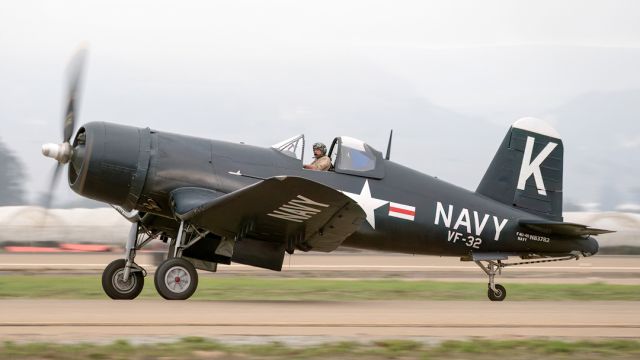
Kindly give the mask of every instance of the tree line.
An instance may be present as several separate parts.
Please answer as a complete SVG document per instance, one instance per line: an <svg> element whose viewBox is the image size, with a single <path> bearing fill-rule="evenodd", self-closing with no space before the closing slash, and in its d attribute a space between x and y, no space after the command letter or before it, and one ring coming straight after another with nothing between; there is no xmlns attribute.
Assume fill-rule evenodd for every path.
<svg viewBox="0 0 640 360"><path fill-rule="evenodd" d="M8 148L4 142L0 138L0 164L2 168L0 171L0 206L23 205L27 204L24 183L26 176L23 164L18 157L14 155L12 151Z"/></svg>

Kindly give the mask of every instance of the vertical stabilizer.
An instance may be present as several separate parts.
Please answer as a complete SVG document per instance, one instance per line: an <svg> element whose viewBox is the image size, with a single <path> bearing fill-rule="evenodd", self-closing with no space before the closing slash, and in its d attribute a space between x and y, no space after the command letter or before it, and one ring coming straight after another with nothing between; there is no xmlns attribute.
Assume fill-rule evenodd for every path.
<svg viewBox="0 0 640 360"><path fill-rule="evenodd" d="M478 187L476 192L495 200L552 220L562 221L562 187L563 165L563 145L559 134L547 123L541 120L532 118L524 118L517 121L511 126Z"/></svg>

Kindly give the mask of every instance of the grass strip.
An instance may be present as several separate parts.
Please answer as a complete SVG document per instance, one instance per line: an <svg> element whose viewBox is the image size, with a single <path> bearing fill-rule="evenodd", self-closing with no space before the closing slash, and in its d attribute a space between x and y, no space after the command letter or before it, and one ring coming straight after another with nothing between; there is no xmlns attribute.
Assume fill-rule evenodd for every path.
<svg viewBox="0 0 640 360"><path fill-rule="evenodd" d="M176 342L136 345L121 340L105 345L98 345L85 343L73 344L29 343L19 344L7 342L0 345L0 359L104 359L198 359L202 358L247 359L269 359L273 358L304 359L346 358L353 359L387 359L391 358L414 359L494 359L498 357L524 359L568 359L572 358L589 359L635 359L640 357L640 341L632 340L564 341L539 339L519 340L485 340L447 341L434 345L408 340L385 340L368 343L354 342L342 342L293 347L278 342L256 345L232 345L197 337L187 337Z"/></svg>
<svg viewBox="0 0 640 360"><path fill-rule="evenodd" d="M301 301L305 300L324 301L375 300L486 300L486 285L477 283L422 281L411 281L394 279L372 280L347 280L284 278L280 279L266 278L249 278L245 277L229 278L201 277L198 288L192 300L280 300ZM67 276L41 275L0 275L0 298L101 299L107 299L102 289L100 277L95 275ZM598 283L591 284L504 284L507 289L509 301L554 300L574 300L592 301L613 300L640 301L640 285L617 285ZM146 277L145 287L139 298L158 299L151 277Z"/></svg>

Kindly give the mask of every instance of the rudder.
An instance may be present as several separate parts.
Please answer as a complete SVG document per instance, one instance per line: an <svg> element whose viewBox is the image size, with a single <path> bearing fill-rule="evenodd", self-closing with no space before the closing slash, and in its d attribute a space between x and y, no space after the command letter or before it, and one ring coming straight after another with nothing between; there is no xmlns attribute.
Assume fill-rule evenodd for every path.
<svg viewBox="0 0 640 360"><path fill-rule="evenodd" d="M478 187L476 192L495 200L543 217L557 221L562 221L562 188L563 166L563 145L559 134L547 123L541 120L532 118L524 118L517 121L511 126Z"/></svg>

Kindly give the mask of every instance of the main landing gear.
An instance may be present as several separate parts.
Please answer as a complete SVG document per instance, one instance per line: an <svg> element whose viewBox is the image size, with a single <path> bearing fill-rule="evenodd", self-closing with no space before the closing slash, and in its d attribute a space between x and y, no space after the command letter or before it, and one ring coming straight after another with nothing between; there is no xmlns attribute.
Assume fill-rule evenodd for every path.
<svg viewBox="0 0 640 360"><path fill-rule="evenodd" d="M506 290L504 286L495 283L495 276L501 274L503 268L510 266L512 266L561 261L572 260L577 260L580 256L573 254L563 257L512 263L503 263L502 260L506 260L508 256L499 254L485 255L479 255L475 254L470 258L463 258L460 260L467 261L472 260L487 274L489 279L487 292L488 298L492 301L503 301L506 297Z"/></svg>
<svg viewBox="0 0 640 360"><path fill-rule="evenodd" d="M115 260L108 265L103 272L102 277L102 286L105 293L111 298L117 300L130 300L136 298L140 293L144 286L144 278L146 275L146 271L134 262L136 252L154 238L158 234L148 233L139 234L139 230L143 229L139 222L132 224L127 241L125 249L125 259L119 259Z"/></svg>
<svg viewBox="0 0 640 360"><path fill-rule="evenodd" d="M170 258L161 263L156 272L154 278L154 282L156 289L161 296L168 300L184 300L193 295L197 287L198 281L198 275L194 266L187 260L180 258Z"/></svg>
<svg viewBox="0 0 640 360"><path fill-rule="evenodd" d="M192 296L198 286L198 276L195 266L188 260L182 257L182 251L204 237L207 233L201 233L192 228L186 229L182 222L177 237L170 247L168 257L158 267L154 276L154 284L158 293L164 298L170 300L185 300ZM133 224L126 245L125 258L113 261L103 270L102 281L103 290L110 298L118 300L130 300L136 298L143 289L146 271L134 262L136 252L160 234L159 232L150 232L139 222Z"/></svg>

